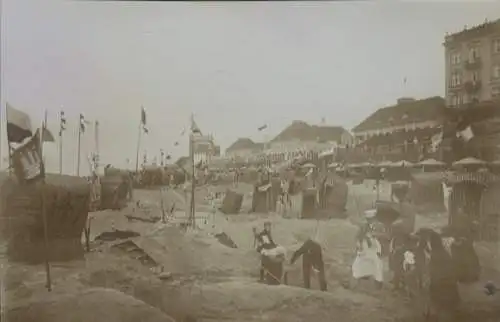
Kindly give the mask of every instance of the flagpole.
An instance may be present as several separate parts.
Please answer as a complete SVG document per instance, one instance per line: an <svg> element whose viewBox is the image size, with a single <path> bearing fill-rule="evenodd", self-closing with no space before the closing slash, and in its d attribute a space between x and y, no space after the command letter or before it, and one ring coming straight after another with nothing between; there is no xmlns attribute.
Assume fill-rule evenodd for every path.
<svg viewBox="0 0 500 322"><path fill-rule="evenodd" d="M138 131L137 149L136 154L136 165L135 170L136 174L138 173L139 165L139 160L140 148L142 129L142 119L139 124Z"/></svg>
<svg viewBox="0 0 500 322"><path fill-rule="evenodd" d="M64 115L63 111L61 109L60 114L60 122L59 141L59 174L63 174L62 173L63 164L62 166L63 155L63 132L64 128L63 127L63 123L65 119L63 119Z"/></svg>
<svg viewBox="0 0 500 322"><path fill-rule="evenodd" d="M46 286L49 292L51 291L51 276L49 260L49 248L48 233L47 220L46 197L46 188L45 173L41 180L42 207L42 215L44 235L45 268L46 272ZM42 129L40 137L40 149L43 165L41 166L45 166L43 159L43 136L46 130L47 118L47 111L45 111L45 118L42 124Z"/></svg>
<svg viewBox="0 0 500 322"><path fill-rule="evenodd" d="M13 174L12 163L12 149L9 141L8 134L7 130L8 132L7 123L6 126L7 139L8 157L8 161L9 173L10 175ZM6 107L5 111L6 115L6 123L9 118L8 117L8 110Z"/></svg>
<svg viewBox="0 0 500 322"><path fill-rule="evenodd" d="M2 169L3 163L3 155L2 151L3 141L2 143L3 135L3 122L0 121L0 169ZM0 103L0 118L1 120L5 119L2 117L2 107Z"/></svg>
<svg viewBox="0 0 500 322"><path fill-rule="evenodd" d="M47 110L45 110L44 115L44 120L42 123L42 130L40 138L40 142L41 156L44 163L45 165L44 150L44 138L45 132L47 128L47 124L48 114Z"/></svg>
<svg viewBox="0 0 500 322"><path fill-rule="evenodd" d="M190 137L190 154L192 169L192 179L191 190L190 211L190 215L189 222L192 226L194 229L195 225L195 199L194 201L195 195L195 174L194 153L194 144L193 135L191 132Z"/></svg>
<svg viewBox="0 0 500 322"><path fill-rule="evenodd" d="M96 119L95 124L95 154L96 152L95 161L95 166L96 174L98 169L99 163L99 127L99 123Z"/></svg>
<svg viewBox="0 0 500 322"><path fill-rule="evenodd" d="M79 176L80 176L80 167L81 149L81 134L82 124L81 113L80 116L78 127L78 132L77 155L77 171L76 175Z"/></svg>

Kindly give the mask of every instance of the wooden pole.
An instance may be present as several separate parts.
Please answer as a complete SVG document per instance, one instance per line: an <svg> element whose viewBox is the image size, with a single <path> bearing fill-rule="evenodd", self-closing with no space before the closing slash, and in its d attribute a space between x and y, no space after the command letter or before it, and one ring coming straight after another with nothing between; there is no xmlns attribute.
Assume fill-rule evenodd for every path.
<svg viewBox="0 0 500 322"><path fill-rule="evenodd" d="M139 168L139 161L140 147L142 130L142 121L141 119L138 130L139 131L138 134L137 146L136 155L136 165L135 170L136 174L138 174Z"/></svg>
<svg viewBox="0 0 500 322"><path fill-rule="evenodd" d="M42 216L44 235L45 268L46 272L46 286L49 292L52 290L51 281L51 276L49 260L49 251L48 232L47 221L46 197L45 193L46 191L46 187L45 176L43 176L41 184L42 206ZM44 131L45 133L46 127L46 121L44 121L42 125L42 132L40 138L40 142L41 156L42 156L43 136ZM44 158L42 157L42 163Z"/></svg>
<svg viewBox="0 0 500 322"><path fill-rule="evenodd" d="M99 164L100 160L99 149L99 123L96 119L95 124L95 154L96 152L95 159L95 165L96 175L98 172Z"/></svg>
<svg viewBox="0 0 500 322"><path fill-rule="evenodd" d="M191 134L190 137L190 154L192 169L192 178L191 191L190 210L191 208L190 214L190 218L189 222L192 226L194 229L195 225L195 199L194 201L195 195L195 174L194 153L194 145L193 134Z"/></svg>
<svg viewBox="0 0 500 322"><path fill-rule="evenodd" d="M8 139L7 127L6 125L7 140L8 158L8 164L9 174L11 175L13 174L12 161L12 148ZM7 115L8 110L6 107L6 120L8 120L8 115Z"/></svg>
<svg viewBox="0 0 500 322"><path fill-rule="evenodd" d="M82 124L81 115L80 118L78 126L78 132L77 155L77 170L76 175L79 176L80 176L80 172L81 146L81 130Z"/></svg>

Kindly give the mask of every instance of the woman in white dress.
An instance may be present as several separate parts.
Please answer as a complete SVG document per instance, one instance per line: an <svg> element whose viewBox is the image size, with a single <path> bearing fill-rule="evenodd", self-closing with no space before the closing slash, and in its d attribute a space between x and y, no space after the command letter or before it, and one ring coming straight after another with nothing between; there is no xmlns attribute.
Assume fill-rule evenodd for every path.
<svg viewBox="0 0 500 322"><path fill-rule="evenodd" d="M356 283L361 279L373 278L376 282L378 288L382 288L383 278L383 262L381 258L382 254L381 244L372 234L368 224L361 229L357 239L357 255L352 266L352 275Z"/></svg>

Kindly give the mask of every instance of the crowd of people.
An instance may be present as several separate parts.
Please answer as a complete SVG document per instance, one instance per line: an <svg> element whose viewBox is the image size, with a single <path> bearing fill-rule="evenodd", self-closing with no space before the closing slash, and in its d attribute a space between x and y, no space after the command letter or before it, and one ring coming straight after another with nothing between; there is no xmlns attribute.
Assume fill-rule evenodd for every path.
<svg viewBox="0 0 500 322"><path fill-rule="evenodd" d="M473 239L460 230L449 227L440 232L427 228L423 228L414 233L393 232L391 236L389 245L384 245L375 234L376 218L377 209L365 211L365 222L361 226L355 240L356 252L351 268L352 276L351 282L346 287L356 289L361 281L373 281L375 290L380 290L391 284L394 291L399 292L411 299L427 298L422 314L453 314L461 301L458 287L459 283L472 283L478 281L480 271L479 260L473 246ZM260 269L260 281L271 285L288 284L288 274L284 267L287 261L286 250L274 241L270 222L265 222L263 230L259 232L254 227L255 247L261 258ZM294 251L289 259L289 265L293 265L302 256L303 286L311 289L311 274L316 273L320 291L328 291L322 244L313 238L308 238ZM385 281L384 262L387 257L392 277L390 281ZM493 294L497 288L489 284L486 290Z"/></svg>

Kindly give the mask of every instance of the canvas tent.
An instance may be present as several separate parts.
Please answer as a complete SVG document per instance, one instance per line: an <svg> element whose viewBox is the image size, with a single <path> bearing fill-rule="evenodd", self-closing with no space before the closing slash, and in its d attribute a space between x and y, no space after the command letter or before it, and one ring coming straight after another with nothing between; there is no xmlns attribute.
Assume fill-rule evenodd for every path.
<svg viewBox="0 0 500 322"><path fill-rule="evenodd" d="M407 197L408 201L412 203L420 214L440 212L444 212L446 209L444 204L443 177L441 173L413 173L411 178L409 191Z"/></svg>
<svg viewBox="0 0 500 322"><path fill-rule="evenodd" d="M332 172L326 174L321 178L319 188L320 189L319 196L319 200L320 208L339 215L341 214L345 214L345 210L347 202L348 194L348 186L346 182L339 176Z"/></svg>
<svg viewBox="0 0 500 322"><path fill-rule="evenodd" d="M453 187L449 199L449 225L463 231L466 231L473 234L476 239L488 241L497 241L499 237L500 219L500 198L498 197L500 192L500 177L488 172L456 172L447 174L446 181Z"/></svg>
<svg viewBox="0 0 500 322"><path fill-rule="evenodd" d="M90 194L90 186L87 180L79 177L51 174L47 174L44 192L48 234L49 250L48 258L52 261L63 261L82 257L84 252L81 242L81 236L87 220ZM37 263L44 262L44 233L42 215L42 190L40 184L20 185L8 174L0 173L0 217L2 222L0 226L2 238L7 239L7 254L10 260Z"/></svg>

